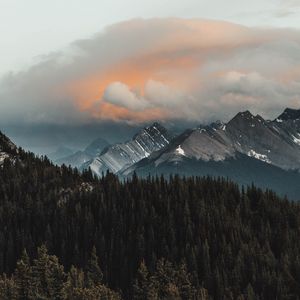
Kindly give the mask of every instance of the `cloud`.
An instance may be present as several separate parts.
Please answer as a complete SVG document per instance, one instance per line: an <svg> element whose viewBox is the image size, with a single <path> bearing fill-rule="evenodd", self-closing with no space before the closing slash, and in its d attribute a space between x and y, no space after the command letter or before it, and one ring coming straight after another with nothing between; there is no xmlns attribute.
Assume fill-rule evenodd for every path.
<svg viewBox="0 0 300 300"><path fill-rule="evenodd" d="M277 18L284 18L288 17L292 15L295 15L299 13L300 1L298 0L281 0L280 4L279 2L279 7L273 12L273 16Z"/></svg>
<svg viewBox="0 0 300 300"><path fill-rule="evenodd" d="M109 85L105 90L103 96L103 101L110 103L117 106L123 107L130 110L135 111L139 111L143 110L147 108L148 104L142 97L138 97L138 95L132 91L130 89L126 84L119 82L114 82Z"/></svg>
<svg viewBox="0 0 300 300"><path fill-rule="evenodd" d="M89 39L76 41L67 49L61 52L50 54L42 58L40 62L28 69L16 74L9 74L0 81L1 121L17 120L21 122L76 124L110 120L120 122L139 123L154 120L178 120L204 122L214 119L229 119L239 110L250 109L267 117L273 117L286 106L300 107L300 32L296 30L251 28L226 22L205 20L168 18L169 19L136 19L112 25Z"/></svg>
<svg viewBox="0 0 300 300"><path fill-rule="evenodd" d="M292 8L299 7L300 5L300 1L298 0L281 0L281 6Z"/></svg>

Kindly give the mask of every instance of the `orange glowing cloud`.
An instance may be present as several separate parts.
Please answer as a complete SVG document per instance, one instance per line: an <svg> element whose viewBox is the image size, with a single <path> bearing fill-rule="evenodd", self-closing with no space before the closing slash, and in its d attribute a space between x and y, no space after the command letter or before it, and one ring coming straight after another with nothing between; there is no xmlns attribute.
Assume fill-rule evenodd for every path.
<svg viewBox="0 0 300 300"><path fill-rule="evenodd" d="M167 58L156 56L143 57L138 60L131 60L118 65L114 65L109 68L102 71L70 83L67 87L68 90L77 102L80 109L86 110L102 99L105 90L112 82L121 82L133 89L137 89L143 96L146 82L151 79L157 80L169 84L169 85L183 88L185 87L183 78L176 73L180 69L180 73L189 71L198 66L197 62L190 57Z"/></svg>
<svg viewBox="0 0 300 300"><path fill-rule="evenodd" d="M265 36L255 36L248 28L224 22L174 19L150 21L136 20L122 23L108 28L104 35L103 39L108 35L120 35L120 57L116 57L107 64L104 57L99 53L99 70L73 81L68 84L67 89L75 100L80 110L91 111L92 115L100 118L123 119L142 121L168 115L167 111L160 107L151 108L151 104L142 112L129 111L126 107L118 107L114 100L114 105L105 102L103 96L108 86L115 82L124 83L141 97L145 96L144 92L145 86L150 79L161 82L175 89L187 92L200 87L201 83L196 76L197 71L207 56L222 52L223 55L247 44L258 44ZM122 48L132 47L126 44L126 40L134 41L134 45L139 44L127 55L123 56ZM100 62L104 60L102 68ZM96 106L99 111L95 111ZM268 35L267 39L272 38Z"/></svg>
<svg viewBox="0 0 300 300"><path fill-rule="evenodd" d="M167 114L162 111L158 108L147 109L143 111L138 112L134 112L127 109L113 104L103 102L99 105L101 106L99 110L94 111L93 117L102 119L102 120L125 121L132 120L135 122L142 122L140 123L147 122L153 120L163 120L167 118Z"/></svg>
<svg viewBox="0 0 300 300"><path fill-rule="evenodd" d="M58 53L47 56L45 60L26 71L8 76L1 86L1 104L13 113L15 108L14 99L22 99L27 106L22 105L22 116L47 122L88 122L98 120L109 120L127 122L147 122L153 120L175 119L197 121L204 121L218 118L225 119L234 111L248 109L261 114L272 117L282 110L282 106L300 106L300 65L299 61L300 45L300 34L297 30L251 28L227 22L170 18L145 20L137 19L112 25L90 39L75 41L67 53Z"/></svg>

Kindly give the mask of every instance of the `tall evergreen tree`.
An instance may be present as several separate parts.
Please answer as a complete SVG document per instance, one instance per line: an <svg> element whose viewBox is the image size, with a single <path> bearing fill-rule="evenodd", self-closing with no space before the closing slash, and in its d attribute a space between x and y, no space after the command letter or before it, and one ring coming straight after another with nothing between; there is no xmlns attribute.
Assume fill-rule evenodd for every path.
<svg viewBox="0 0 300 300"><path fill-rule="evenodd" d="M31 288L31 279L32 273L29 256L28 255L26 250L24 248L21 258L17 263L17 267L16 267L14 279L17 287L18 297L21 300L27 300L29 297L30 292Z"/></svg>
<svg viewBox="0 0 300 300"><path fill-rule="evenodd" d="M86 286L89 287L94 285L101 284L103 278L103 274L98 263L98 257L96 253L96 248L97 247L93 246L90 258L89 259L85 270L86 276Z"/></svg>

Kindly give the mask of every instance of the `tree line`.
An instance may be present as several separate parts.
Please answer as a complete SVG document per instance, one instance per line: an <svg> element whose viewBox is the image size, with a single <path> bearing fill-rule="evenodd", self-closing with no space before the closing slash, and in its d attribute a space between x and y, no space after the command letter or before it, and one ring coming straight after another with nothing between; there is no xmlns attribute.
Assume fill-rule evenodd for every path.
<svg viewBox="0 0 300 300"><path fill-rule="evenodd" d="M27 299L34 300L39 299L92 300L96 299L111 300L122 300L121 294L112 290L102 283L103 275L99 265L95 247L93 247L91 255L84 269L79 269L73 265L68 272L65 272L64 266L60 264L58 258L54 255L49 255L47 247L43 245L37 249L37 258L31 261L25 249L23 252L21 258L17 263L16 268L11 277L5 274L0 277L0 298L3 300L10 300ZM154 273L150 274L144 262L142 262L133 285L133 299L139 300L148 299L195 299L204 300L209 299L207 291L202 288L198 289L192 284L191 276L188 272L184 263L177 267L161 258L157 263L156 269Z"/></svg>

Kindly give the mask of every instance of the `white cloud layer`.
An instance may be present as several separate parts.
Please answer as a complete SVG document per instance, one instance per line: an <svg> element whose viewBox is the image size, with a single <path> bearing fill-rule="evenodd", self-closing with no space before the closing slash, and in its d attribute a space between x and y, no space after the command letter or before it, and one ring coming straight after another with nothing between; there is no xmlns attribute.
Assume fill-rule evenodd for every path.
<svg viewBox="0 0 300 300"><path fill-rule="evenodd" d="M249 109L266 117L273 118L287 106L300 107L300 32L296 30L251 28L225 22L197 20L173 19L154 19L146 20L138 19L113 25L90 39L77 41L66 51L45 56L42 61L25 71L6 75L0 82L0 119L4 122L16 120L21 123L82 123L94 120L107 120L137 122L143 122L160 118L167 120L186 120L204 122L216 119L228 119L240 110Z"/></svg>
<svg viewBox="0 0 300 300"><path fill-rule="evenodd" d="M141 111L145 109L148 105L148 104L143 98L139 98L137 94L130 90L130 89L126 84L119 82L114 82L109 85L105 90L103 96L103 100L109 103L126 108L133 111Z"/></svg>

